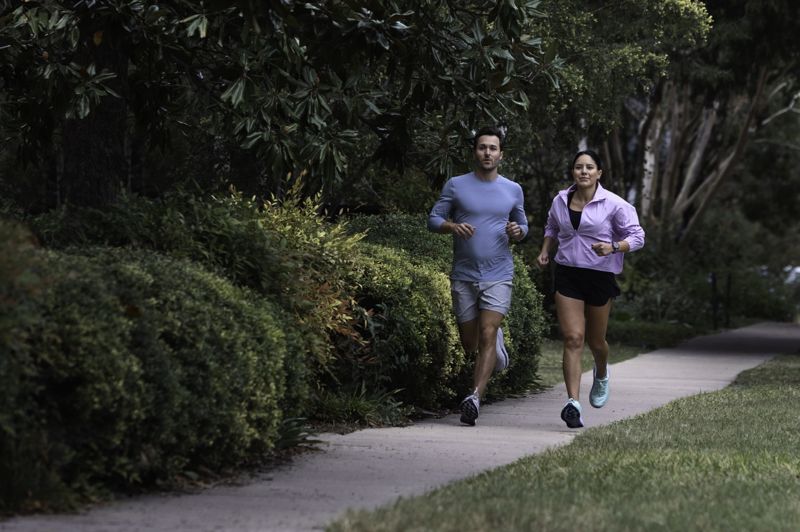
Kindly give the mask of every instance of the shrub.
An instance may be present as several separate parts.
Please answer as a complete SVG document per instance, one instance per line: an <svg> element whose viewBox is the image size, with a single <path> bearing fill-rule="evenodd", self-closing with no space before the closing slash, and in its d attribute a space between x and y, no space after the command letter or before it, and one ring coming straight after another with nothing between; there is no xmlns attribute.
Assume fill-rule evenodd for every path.
<svg viewBox="0 0 800 532"><path fill-rule="evenodd" d="M450 399L455 392L448 386L464 366L464 355L458 344L458 334L452 314L447 276L442 272L423 265L414 265L407 253L384 246L365 243L361 245L363 257L353 270L354 279L360 284L358 302L371 314L370 327L364 336L371 341L372 363L356 369L348 377L357 379L359 370L368 373L364 377L375 386L401 390L398 395L402 400L423 407L434 407Z"/></svg>
<svg viewBox="0 0 800 532"><path fill-rule="evenodd" d="M608 326L607 338L610 343L620 343L632 346L638 346L645 349L654 349L673 346L704 331L685 323L664 321L656 323L637 320L623 320L615 318L613 313Z"/></svg>
<svg viewBox="0 0 800 532"><path fill-rule="evenodd" d="M345 232L342 226L327 223L316 214L317 204L312 199L301 201L291 194L285 202L272 201L260 204L237 193L222 197L203 197L184 192L174 192L156 200L130 196L103 211L88 209L55 212L35 219L34 226L41 237L50 247L99 244L113 246L131 246L159 251L175 257L191 259L226 277L236 285L250 288L276 302L295 318L292 327L292 354L287 367L291 384L284 405L290 416L307 415L309 396L318 386L315 381L340 351L359 351L362 343L355 329L356 320L349 295L352 291L345 281L359 238Z"/></svg>
<svg viewBox="0 0 800 532"><path fill-rule="evenodd" d="M362 215L354 216L348 219L347 228L352 232L364 233L364 239L368 242L385 246L404 252L409 261L416 264L423 263L443 273L449 273L452 262L452 236L430 232L426 230L427 216L403 214L387 214L378 216L368 216Z"/></svg>
<svg viewBox="0 0 800 532"><path fill-rule="evenodd" d="M4 385L0 412L12 414L4 418L0 474L10 493L3 493L4 510L24 508L55 493L89 495L97 491L167 481L180 473L227 468L260 458L273 447L281 419L278 403L284 392L286 343L280 309L219 277L185 261L133 251L94 248L72 253L40 252L41 278L40 291L30 294L32 313L25 330L15 336L16 349L4 353L0 377ZM68 497L51 503L68 504Z"/></svg>
<svg viewBox="0 0 800 532"><path fill-rule="evenodd" d="M22 439L17 436L32 434L36 419L27 408L20 408L17 402L19 396L30 396L36 393L38 385L30 378L33 373L32 354L28 344L32 330L41 317L34 300L42 290L40 254L36 248L32 235L19 225L5 220L0 220L0 513L16 507L28 491L43 491L43 486L54 486L53 474L39 460L40 442L35 438ZM62 493L52 493L56 498Z"/></svg>

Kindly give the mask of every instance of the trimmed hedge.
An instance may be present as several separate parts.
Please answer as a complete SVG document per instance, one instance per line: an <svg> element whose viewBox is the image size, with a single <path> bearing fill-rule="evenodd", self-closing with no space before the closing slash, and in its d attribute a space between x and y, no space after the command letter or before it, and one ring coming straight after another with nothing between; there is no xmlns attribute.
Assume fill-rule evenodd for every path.
<svg viewBox="0 0 800 532"><path fill-rule="evenodd" d="M363 335L370 340L375 362L363 368L371 374L366 378L376 386L385 386L392 390L399 389L398 397L408 403L427 408L435 408L447 403L457 392L450 387L464 366L464 354L460 347L457 328L452 316L448 278L442 271L411 262L407 253L381 245L364 243L362 247L363 258L356 265L353 274L359 284L358 301L371 315L370 328Z"/></svg>
<svg viewBox="0 0 800 532"><path fill-rule="evenodd" d="M249 288L280 305L293 318L286 332L293 336L292 357L287 362L289 384L286 398L282 405L288 417L307 416L319 387L317 380L328 372L328 367L342 351L360 349L361 340L356 330L350 295L352 288L344 281L357 255L359 237L347 234L340 225L328 224L316 214L317 205L311 200L288 199L283 203L274 201L263 204L235 193L222 197L206 197L178 191L155 200L139 197L128 197L104 210L87 209L54 211L33 221L34 230L49 247L100 245L136 247L194 261L225 277L237 286Z"/></svg>
<svg viewBox="0 0 800 532"><path fill-rule="evenodd" d="M38 252L30 261L42 282L28 293L30 310L16 326L3 328L12 341L4 344L0 368L2 425L0 429L0 476L3 482L0 511L26 509L45 499L46 505L65 506L75 494L86 497L105 490L169 481L179 474L235 467L260 458L274 446L282 416L278 403L285 393L286 321L279 308L189 262L133 251L96 248L61 252Z"/></svg>

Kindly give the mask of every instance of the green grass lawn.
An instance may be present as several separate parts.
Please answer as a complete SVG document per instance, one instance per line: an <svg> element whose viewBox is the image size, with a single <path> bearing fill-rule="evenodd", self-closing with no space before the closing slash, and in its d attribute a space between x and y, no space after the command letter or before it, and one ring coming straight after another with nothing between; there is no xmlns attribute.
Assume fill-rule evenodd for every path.
<svg viewBox="0 0 800 532"><path fill-rule="evenodd" d="M539 361L538 371L541 385L546 388L551 387L563 381L562 364L562 342L558 340L544 339L541 346L541 353ZM641 348L619 344L612 344L610 347L610 362L613 364L634 357L643 352ZM582 359L582 366L584 371L592 369L593 360L591 353L588 347L585 347Z"/></svg>
<svg viewBox="0 0 800 532"><path fill-rule="evenodd" d="M740 375L734 384L721 391L681 399L646 414L580 433L573 443L455 483L420 497L404 499L374 512L351 512L328 529L332 531L450 531L631 530L654 531L714 530L797 531L800 526L800 355L783 356Z"/></svg>

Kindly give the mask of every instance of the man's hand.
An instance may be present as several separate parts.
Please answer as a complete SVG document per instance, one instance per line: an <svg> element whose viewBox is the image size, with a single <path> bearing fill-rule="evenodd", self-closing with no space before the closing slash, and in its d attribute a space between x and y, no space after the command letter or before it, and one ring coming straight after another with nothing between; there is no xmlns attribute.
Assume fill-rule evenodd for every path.
<svg viewBox="0 0 800 532"><path fill-rule="evenodd" d="M510 239L516 240L520 240L523 236L523 232L520 226L516 222L510 221L506 225L506 232Z"/></svg>
<svg viewBox="0 0 800 532"><path fill-rule="evenodd" d="M465 240L469 239L473 236L475 231L475 227L467 223L458 223L450 222L450 232L456 236Z"/></svg>

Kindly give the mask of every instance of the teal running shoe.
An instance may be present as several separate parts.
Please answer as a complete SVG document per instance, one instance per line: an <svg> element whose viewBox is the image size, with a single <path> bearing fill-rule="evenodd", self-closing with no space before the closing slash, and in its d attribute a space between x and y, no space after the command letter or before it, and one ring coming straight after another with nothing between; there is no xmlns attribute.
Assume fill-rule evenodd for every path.
<svg viewBox="0 0 800 532"><path fill-rule="evenodd" d="M609 384L610 368L607 363L606 377L603 379L598 379L596 376L596 365L593 369L593 382L590 393L590 403L592 407L597 408L603 407L608 399L609 395Z"/></svg>

